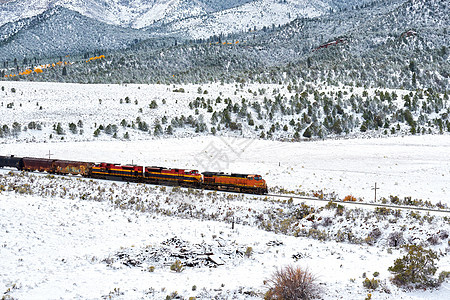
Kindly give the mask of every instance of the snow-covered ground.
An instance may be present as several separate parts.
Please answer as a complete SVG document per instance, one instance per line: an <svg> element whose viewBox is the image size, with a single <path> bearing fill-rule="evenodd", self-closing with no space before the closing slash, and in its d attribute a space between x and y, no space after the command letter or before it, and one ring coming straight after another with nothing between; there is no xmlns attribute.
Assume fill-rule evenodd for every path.
<svg viewBox="0 0 450 300"><path fill-rule="evenodd" d="M426 135L372 139L329 140L323 141L292 143L232 138L210 137L200 137L130 141L117 141L42 143L18 143L1 145L2 156L12 154L19 156L46 157L50 151L54 158L97 162L132 163L139 165L194 169L202 171L221 171L239 173L256 173L262 175L269 187L279 186L291 190L298 189L306 193L321 190L325 193L337 193L342 200L347 194L370 202L374 197L373 187L377 182L377 198L394 196L415 198L450 205L449 191L450 173L450 135Z"/></svg>
<svg viewBox="0 0 450 300"><path fill-rule="evenodd" d="M272 124L278 124L279 128L273 134L273 138L280 140L292 140L294 135L294 126L289 123L293 120L299 123L302 113L307 113L306 107L294 115L283 115L278 111L269 120L269 111L264 108L259 113L252 107L255 103L265 108L267 102L274 103L276 97L281 97L284 107L290 107L289 101L303 93L284 85L264 84L240 84L176 85L100 85L24 82L6 81L1 83L0 98L1 125L8 125L11 131L14 122L20 124L21 132L13 139L0 139L1 142L65 140L73 141L88 140L112 140L113 133L107 134L102 130L98 136L94 137L95 130L102 126L113 125L118 127L112 131L117 133L116 139L123 139L127 131L131 140L145 140L154 135L154 129L157 124L161 125L162 132L166 132L169 125L173 128L173 136L180 137L206 134L196 132L196 124L204 124L207 134L214 126L219 136L225 135L242 136L252 138L259 137L262 132L268 132ZM310 102L315 103L313 90L332 98L336 97L338 92L347 100L353 95L363 95L365 91L372 98L378 90L344 86L338 87L316 86L307 84L304 88ZM242 109L244 99L246 108L245 112L233 113L230 117L232 121L238 123L243 127L239 130L230 130L221 121L223 111L230 105ZM402 96L410 93L406 90L387 90L387 93L395 92L399 98L391 103L397 107L403 108ZM355 113L349 105L345 110L355 121L362 122L362 113ZM396 133L409 132L409 126L398 124L402 130ZM63 133L58 135L54 129L59 122ZM139 122L145 122L148 127L144 130L139 130ZM73 133L69 127L69 122L77 125ZM351 136L364 135L357 129L358 133L350 132ZM248 114L254 122L254 126L248 124ZM430 121L438 115L434 113L430 115ZM289 125L287 131L281 130L284 125ZM381 135L381 129L371 135ZM213 114L217 115L214 123ZM433 127L433 133L438 131ZM31 129L31 122L35 123ZM397 124L393 121L392 126Z"/></svg>
<svg viewBox="0 0 450 300"><path fill-rule="evenodd" d="M377 183L377 198L393 196L408 197L449 204L448 187L450 172L450 138L449 134L439 135L403 136L366 139L360 132L360 138L291 143L254 139L260 133L245 123L241 132L226 130L218 132L217 137L197 132L188 125L178 128L173 126L173 135L163 139L153 134L153 129L159 123L165 131L174 119L191 115L199 122L202 118L208 127L212 127L211 112L202 109L199 116L188 106L198 98L208 99L216 112L225 107L224 99L228 98L235 103L240 103L242 99L263 103L265 98L280 94L285 95L288 99L296 94L285 86L275 85L248 85L244 86L212 84L206 86L190 85L179 86L169 85L92 85L22 82L8 82L1 83L0 126L7 125L12 132L14 122L20 123L21 132L0 138L0 155L8 155L45 157L50 151L55 158L97 162L101 161L184 168L194 168L203 171L221 171L259 173L266 178L269 186L278 186L291 190L298 189L306 193L319 189L326 193L336 193L342 198L350 194L368 201L374 198L373 186ZM363 88L341 87L320 87L325 94L336 89L345 94L363 94ZM116 126L116 138L102 130L96 138L93 133L102 125L105 129L109 123ZM280 129L278 138L291 139L293 133L290 128L287 132ZM263 125L268 130L267 119L255 119L255 125ZM288 122L292 116L278 117L273 122ZM148 130L139 130L139 121L145 122ZM57 134L55 128L59 122L64 134ZM69 123L77 124L73 134L69 127ZM409 91L397 90L399 98ZM28 129L32 122L41 129ZM242 135L253 139L232 138ZM218 97L222 99L221 103L213 103ZM157 108L149 108L154 100ZM128 126L121 126L124 119ZM129 139L122 137L129 132ZM373 96L374 90L367 90ZM163 124L164 116L167 123Z"/></svg>
<svg viewBox="0 0 450 300"><path fill-rule="evenodd" d="M161 299L176 293L184 298L193 297L200 299L240 299L257 298L267 290L264 283L277 268L290 264L307 268L318 277L325 299L360 299L371 293L378 299L447 299L450 294L449 284L444 282L439 290L404 292L390 283L388 268L403 253L401 249L389 247L385 232L391 232L407 226L405 238L411 234L416 243L427 244L427 234L448 231L449 223L440 217L417 219L417 215L394 218L369 213L365 222L363 216L356 221L351 221L362 212L348 211L341 217L331 209L316 209L316 216L330 216L329 225L308 226L309 221L303 218L301 227L323 229L340 227L348 236L352 231L357 239L365 237L359 232L376 227L382 231L382 237L372 247L364 242L349 242L322 241L301 235L297 237L266 231L255 225L260 212L267 218L271 211L279 212L280 208L289 209L287 204L270 202L235 195L182 193L176 189L81 179L33 175L7 174L3 172L0 181L4 190L0 194L0 256L0 289L5 295L20 299L44 299L69 298L94 299L105 298L134 299L138 298ZM213 252L225 264L214 267L207 266L187 267L180 274L169 269L183 249L196 249L199 254ZM438 272L450 269L448 236L441 236L432 248L441 253ZM365 289L362 284L364 274L369 278L374 278L374 272L379 272L380 288L373 292ZM229 209L235 212L237 222L234 229L227 218ZM163 256L160 260L150 257L155 248L158 252L175 254ZM252 247L251 256L242 255ZM140 265L133 261L144 261Z"/></svg>
<svg viewBox="0 0 450 300"><path fill-rule="evenodd" d="M204 299L243 299L260 297L267 289L264 283L277 268L290 264L306 267L319 278L325 299L362 299L372 292L374 299L450 299L450 287L447 280L438 290L406 292L395 287L389 280L391 275L387 270L404 251L389 246L390 233L401 232L405 243L415 242L440 252L439 271L450 270L448 216L410 213L377 212L372 208L338 211L333 208L320 208L325 204L307 202L308 219L291 220L291 213L302 206L257 197L194 191L66 177L24 174L0 170L0 291L7 297L22 299L45 299L68 298L90 299L109 298L134 299L138 298L163 299L168 295ZM95 124L119 123L121 119L133 120L138 116L151 118L187 114L189 102L200 96L197 86L184 86L186 93L174 92L175 86L107 86L10 82L2 82L1 124L40 122L43 130L28 130L1 140L0 155L46 157L50 151L53 158L99 162L128 163L217 171L261 174L269 186L309 193L320 190L327 194L336 194L341 199L350 194L369 203L374 197L373 186L377 182L377 198L390 196L411 197L449 205L450 135L433 135L343 139L319 141L286 142L218 136L177 134L164 138L130 130L130 140L112 138L103 134L94 139L91 132L83 135L68 133L67 123L83 120L85 132L96 129ZM224 264L211 268L207 266L187 267L181 274L170 270L173 259L152 261L136 266L127 266L119 256L133 257L138 260L153 251L181 251L176 245L189 249L205 249L220 257ZM240 88L218 85L201 87L211 97L250 97L259 86ZM379 272L380 288L373 292L362 287L363 273L373 279L373 272ZM66 135L56 135L50 127L57 122L65 122ZM378 241L367 241L368 235L376 227L382 232ZM158 102L158 110L147 108L153 99ZM254 250L249 257L243 255L249 246ZM119 103L128 96L131 103ZM231 228L232 217L236 221L235 228ZM48 138L51 132L58 138ZM269 90L280 87L264 87ZM5 107L13 102L13 108Z"/></svg>

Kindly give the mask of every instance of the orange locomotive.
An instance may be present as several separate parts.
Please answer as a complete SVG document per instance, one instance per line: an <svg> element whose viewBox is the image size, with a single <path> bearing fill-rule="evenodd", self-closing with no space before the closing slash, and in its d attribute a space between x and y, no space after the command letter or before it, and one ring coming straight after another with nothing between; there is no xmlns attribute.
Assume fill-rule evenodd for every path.
<svg viewBox="0 0 450 300"><path fill-rule="evenodd" d="M269 193L268 192L267 186L265 181L260 175L248 174L226 174L222 172L203 172L203 187L207 189L221 190L241 192L246 193L265 194Z"/></svg>

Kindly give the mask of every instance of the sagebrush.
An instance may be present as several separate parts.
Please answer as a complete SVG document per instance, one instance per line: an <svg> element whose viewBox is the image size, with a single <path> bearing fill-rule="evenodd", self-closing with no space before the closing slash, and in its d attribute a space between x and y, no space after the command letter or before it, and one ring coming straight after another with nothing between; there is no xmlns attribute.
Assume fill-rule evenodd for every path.
<svg viewBox="0 0 450 300"><path fill-rule="evenodd" d="M300 267L295 267L291 265L285 267L275 271L270 278L266 282L269 288L265 295L264 299L268 300L271 299L290 299L294 300L301 299L313 299L319 296L320 290L316 276L309 272L308 269L304 269Z"/></svg>

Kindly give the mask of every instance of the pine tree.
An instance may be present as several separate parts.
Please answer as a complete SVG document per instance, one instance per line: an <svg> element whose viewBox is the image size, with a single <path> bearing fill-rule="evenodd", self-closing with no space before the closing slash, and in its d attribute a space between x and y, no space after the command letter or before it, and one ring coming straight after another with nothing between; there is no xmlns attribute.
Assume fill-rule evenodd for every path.
<svg viewBox="0 0 450 300"><path fill-rule="evenodd" d="M303 137L310 138L311 138L312 134L311 129L311 127L310 127L306 128L306 129L303 134Z"/></svg>
<svg viewBox="0 0 450 300"><path fill-rule="evenodd" d="M64 133L64 131L61 125L61 123L58 123L55 130L58 135L63 135Z"/></svg>
<svg viewBox="0 0 450 300"><path fill-rule="evenodd" d="M401 258L395 260L394 265L387 269L394 274L393 283L399 286L406 286L414 288L419 288L434 287L439 284L437 280L433 278L433 277L437 270L436 263L438 259L437 253L432 250L425 250L422 246L410 245L406 245L405 247L407 254Z"/></svg>
<svg viewBox="0 0 450 300"><path fill-rule="evenodd" d="M75 123L69 123L69 130L74 134L78 133L77 132L77 127Z"/></svg>

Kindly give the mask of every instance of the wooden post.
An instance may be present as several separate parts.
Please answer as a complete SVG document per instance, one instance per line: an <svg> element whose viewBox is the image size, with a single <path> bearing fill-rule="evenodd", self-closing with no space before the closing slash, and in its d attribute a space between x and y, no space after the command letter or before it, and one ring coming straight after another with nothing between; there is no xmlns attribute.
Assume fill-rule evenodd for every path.
<svg viewBox="0 0 450 300"><path fill-rule="evenodd" d="M375 187L371 189L374 190L375 196L374 201L375 199L375 203L377 199L376 193L377 195L377 189L380 189L377 187L377 183L375 181Z"/></svg>

